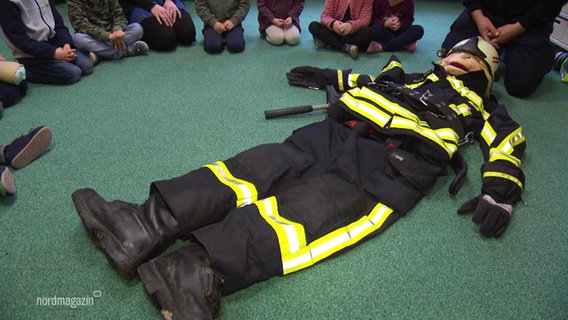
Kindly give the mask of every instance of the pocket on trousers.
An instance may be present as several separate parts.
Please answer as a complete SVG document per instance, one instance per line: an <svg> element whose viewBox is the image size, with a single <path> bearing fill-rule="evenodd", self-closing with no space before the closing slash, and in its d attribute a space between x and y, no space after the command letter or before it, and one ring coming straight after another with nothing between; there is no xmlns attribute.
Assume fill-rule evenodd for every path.
<svg viewBox="0 0 568 320"><path fill-rule="evenodd" d="M417 159L414 155L403 150L394 149L389 156L389 167L392 171L389 173L393 176L400 176L402 177L418 190L425 194L429 193L433 187L438 177L442 173L442 169L436 166L432 165L425 161Z"/></svg>
<svg viewBox="0 0 568 320"><path fill-rule="evenodd" d="M296 175L314 163L314 161L311 156L297 149L285 144L264 144L240 153L225 162L231 172L240 178L250 180L256 184L265 184L269 186L276 180L285 174Z"/></svg>
<svg viewBox="0 0 568 320"><path fill-rule="evenodd" d="M284 217L288 219L303 225L307 235L308 241L316 239L336 229L347 225L360 217L367 209L365 192L358 184L333 174L329 174L323 176L317 177L296 186L277 196L280 214Z"/></svg>

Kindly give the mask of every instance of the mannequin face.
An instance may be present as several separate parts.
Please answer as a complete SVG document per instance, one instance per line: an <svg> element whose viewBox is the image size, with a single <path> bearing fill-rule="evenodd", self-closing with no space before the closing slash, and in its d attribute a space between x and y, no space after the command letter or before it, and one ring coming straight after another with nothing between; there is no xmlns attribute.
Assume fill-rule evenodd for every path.
<svg viewBox="0 0 568 320"><path fill-rule="evenodd" d="M473 55L469 53L463 52L454 52L449 55L440 61L440 65L445 69L448 74L455 76L460 75L471 72L482 70L482 66L478 58Z"/></svg>

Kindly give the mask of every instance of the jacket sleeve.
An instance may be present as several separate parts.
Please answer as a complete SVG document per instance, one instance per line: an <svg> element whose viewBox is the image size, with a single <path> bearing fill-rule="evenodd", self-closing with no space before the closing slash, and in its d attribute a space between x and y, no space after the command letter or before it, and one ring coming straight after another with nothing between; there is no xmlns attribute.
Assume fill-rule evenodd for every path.
<svg viewBox="0 0 568 320"><path fill-rule="evenodd" d="M332 30L331 25L333 21L342 19L340 18L342 17L336 17L337 13L337 8L338 4L336 0L326 0L322 11L320 15L320 22L329 29Z"/></svg>
<svg viewBox="0 0 568 320"><path fill-rule="evenodd" d="M403 10L402 10L400 19L401 21L401 28L405 28L411 25L414 21L415 8L414 1L405 1L409 3L408 4L404 6Z"/></svg>
<svg viewBox="0 0 568 320"><path fill-rule="evenodd" d="M294 4L290 10L288 15L294 19L295 24L299 29L300 27L300 16L303 11L305 4L305 0L294 0Z"/></svg>
<svg viewBox="0 0 568 320"><path fill-rule="evenodd" d="M122 0L122 2L129 4L129 5L139 7L149 11L156 5L152 0Z"/></svg>
<svg viewBox="0 0 568 320"><path fill-rule="evenodd" d="M372 82L381 81L390 81L403 84L406 80L406 75L403 66L400 61L395 55L392 55L387 62L379 72L378 76L370 74L362 74L350 72L344 72L347 70L337 70L337 83L332 84L340 91L345 91L352 88L364 86Z"/></svg>
<svg viewBox="0 0 568 320"><path fill-rule="evenodd" d="M69 30L65 24L64 20L56 8L52 1L50 1L50 6L54 18L55 26L54 25L55 33L55 39L54 43L59 47L61 47L66 44L68 44L72 47L75 47Z"/></svg>
<svg viewBox="0 0 568 320"><path fill-rule="evenodd" d="M521 167L521 162L526 146L525 137L520 126L510 117L504 106L495 102L486 103L483 113L484 123L479 134L479 140L482 151L483 150L485 162L481 168L482 180L482 194L488 194L498 202L513 205L520 201L525 182L525 177Z"/></svg>
<svg viewBox="0 0 568 320"><path fill-rule="evenodd" d="M359 7L359 11L355 13L351 11L351 15L353 19L348 21L353 27L353 32L355 32L369 26L371 22L373 11L373 1L367 0L362 0Z"/></svg>
<svg viewBox="0 0 568 320"><path fill-rule="evenodd" d="M17 5L10 1L0 1L0 25L6 37L17 47L21 50L37 58L49 60L55 59L54 58L55 51L57 47L47 42L34 40L27 35L26 31L26 27L21 17L21 12Z"/></svg>
<svg viewBox="0 0 568 320"><path fill-rule="evenodd" d="M559 13L562 7L567 2L564 0L543 0L539 1L534 1L531 7L525 9L524 12L519 12L518 17L518 21L524 28L528 30L545 26L553 22L556 17ZM480 9L483 10L487 10L481 0L466 0L462 2L467 9L471 11ZM513 0L510 5L514 5ZM498 14L495 11L494 14Z"/></svg>
<svg viewBox="0 0 568 320"><path fill-rule="evenodd" d="M234 23L232 24L238 25L242 23L246 17L250 9L250 0L239 0L239 3L237 9L234 13L230 19L230 21Z"/></svg>

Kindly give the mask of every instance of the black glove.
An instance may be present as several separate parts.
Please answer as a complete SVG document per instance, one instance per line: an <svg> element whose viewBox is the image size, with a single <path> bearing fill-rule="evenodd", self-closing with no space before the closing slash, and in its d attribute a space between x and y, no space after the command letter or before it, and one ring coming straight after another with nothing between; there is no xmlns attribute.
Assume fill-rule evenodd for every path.
<svg viewBox="0 0 568 320"><path fill-rule="evenodd" d="M341 70L325 68L325 69L307 66L300 66L292 69L287 73L288 83L294 86L300 86L318 90L321 89L327 85L332 85L338 90L338 73L342 71L342 82L347 79L347 77L351 71L351 69Z"/></svg>
<svg viewBox="0 0 568 320"><path fill-rule="evenodd" d="M512 215L513 206L509 204L499 203L494 200L491 196L484 194L468 201L461 206L458 210L458 214L467 214L473 212L473 216L472 218L473 222L481 224L480 229L480 233L487 237L500 237L505 231L508 225Z"/></svg>

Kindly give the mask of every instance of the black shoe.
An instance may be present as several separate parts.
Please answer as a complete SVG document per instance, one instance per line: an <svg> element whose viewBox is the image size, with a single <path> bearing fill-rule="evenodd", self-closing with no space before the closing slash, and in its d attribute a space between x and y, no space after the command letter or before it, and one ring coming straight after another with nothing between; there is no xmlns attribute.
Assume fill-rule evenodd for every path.
<svg viewBox="0 0 568 320"><path fill-rule="evenodd" d="M151 194L148 200L141 206L121 201L108 202L91 189L79 189L72 194L72 199L84 226L95 243L105 254L111 265L127 280L134 278L136 274L136 269L143 263L157 256L170 245L174 243L179 235L178 225L171 212L161 197L157 194Z"/></svg>
<svg viewBox="0 0 568 320"><path fill-rule="evenodd" d="M41 126L32 130L27 134L17 138L0 150L2 153L0 156L0 163L4 163L16 169L22 168L26 166L31 162L42 154L49 146L52 140L52 132L50 128L46 126Z"/></svg>
<svg viewBox="0 0 568 320"><path fill-rule="evenodd" d="M210 320L218 316L220 310L221 290L223 279L222 275L214 270L210 266L211 261L206 251L200 244L190 243L168 255L156 258L140 266L138 272L146 290L152 300L160 309L164 319Z"/></svg>

